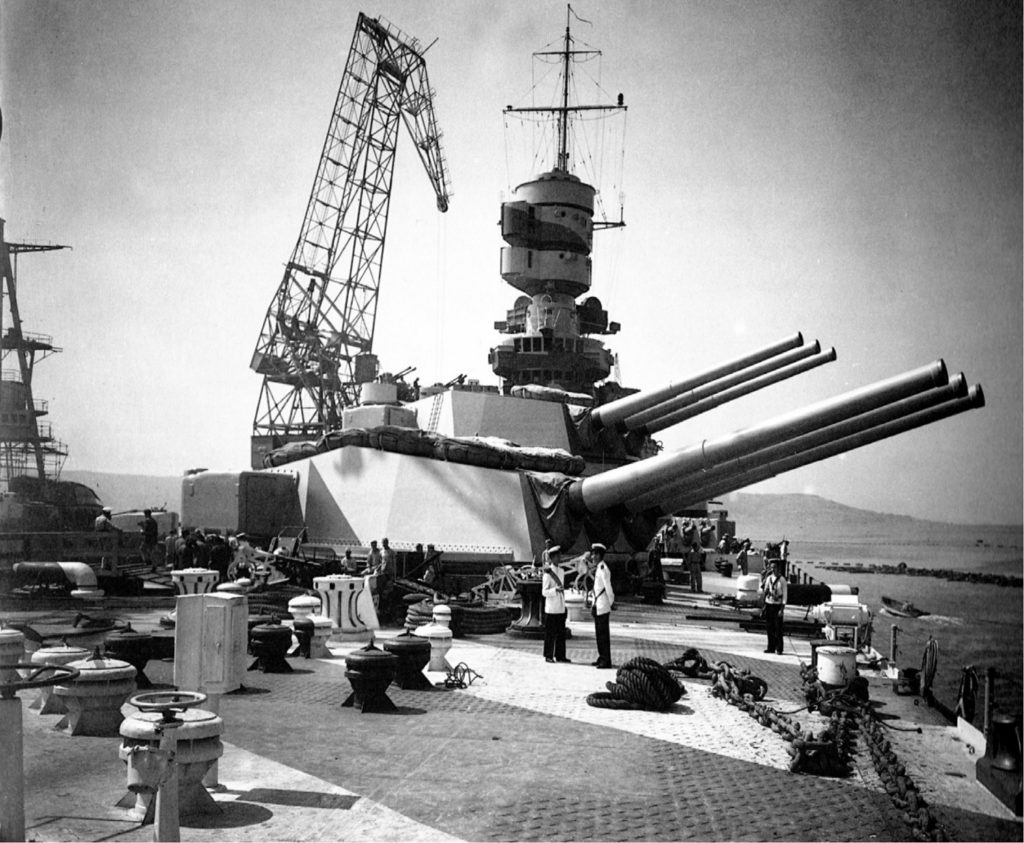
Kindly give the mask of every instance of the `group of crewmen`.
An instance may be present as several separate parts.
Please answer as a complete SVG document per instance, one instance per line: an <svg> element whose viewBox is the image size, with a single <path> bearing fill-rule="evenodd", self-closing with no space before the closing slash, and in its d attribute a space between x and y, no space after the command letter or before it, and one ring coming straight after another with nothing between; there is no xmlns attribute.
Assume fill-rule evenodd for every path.
<svg viewBox="0 0 1024 843"><path fill-rule="evenodd" d="M249 543L245 533L240 533L226 538L216 533L205 533L201 529L172 531L163 540L164 552L162 561L158 552L160 543L159 526L150 509L143 509L143 518L137 523L143 538L138 551L142 560L154 572L164 563L171 571L192 567L210 568L218 572L220 581L253 577L256 567L256 551ZM95 532L125 532L113 523L111 509L105 506L95 520L94 527ZM106 558L103 567L108 567Z"/></svg>
<svg viewBox="0 0 1024 843"><path fill-rule="evenodd" d="M545 549L542 559L543 576L541 593L544 599L544 636L543 655L547 663L567 663L571 661L566 655L566 628L567 610L565 602L565 584L563 579L561 547L556 545ZM600 543L593 543L588 553L579 562L577 570L593 571L594 580L591 612L594 622L597 651L597 659L591 664L599 669L609 669L613 668L610 645L609 615L614 605L615 598L610 571L604 559L607 547Z"/></svg>

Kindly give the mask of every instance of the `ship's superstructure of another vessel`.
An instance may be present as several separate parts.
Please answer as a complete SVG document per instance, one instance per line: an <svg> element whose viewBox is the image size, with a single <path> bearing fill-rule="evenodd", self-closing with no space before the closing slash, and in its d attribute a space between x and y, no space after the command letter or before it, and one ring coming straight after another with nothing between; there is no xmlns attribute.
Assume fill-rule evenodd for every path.
<svg viewBox="0 0 1024 843"><path fill-rule="evenodd" d="M60 245L6 241L4 220L0 219L0 290L4 299L0 310L0 505L0 530L46 530L89 529L102 508L99 499L87 486L59 480L60 472L68 453L66 446L54 436L50 423L41 420L49 411L48 402L36 397L33 390L35 364L62 350L55 345L51 336L24 330L18 299L18 256L68 248Z"/></svg>
<svg viewBox="0 0 1024 843"><path fill-rule="evenodd" d="M8 492L11 479L28 474L38 478L57 477L67 455L66 447L53 437L49 424L39 422L40 418L48 413L48 403L34 398L32 381L36 363L61 350L53 345L53 337L24 331L18 302L16 270L18 255L61 249L65 246L6 242L5 222L0 219L0 273L6 306L0 309L0 360L3 366L3 377L0 381L0 448L0 490Z"/></svg>
<svg viewBox="0 0 1024 843"><path fill-rule="evenodd" d="M311 540L364 546L384 536L399 550L430 543L446 549L524 562L539 557L548 542L576 552L600 540L614 560L645 551L666 516L704 506L708 500L779 474L983 405L981 387L969 387L963 374L950 377L943 360L670 453L660 451L651 436L689 417L835 360L835 352L797 333L667 385L640 390L622 388L608 379L613 357L598 337L618 331L590 290L595 189L570 173L568 137L571 115L584 108L569 101L568 73L575 50L568 24L559 52L563 68L560 104L543 109L556 123L554 167L518 187L501 209L501 275L521 295L497 330L508 336L491 349L489 362L503 384L493 387L470 381L425 388L415 395L385 377L361 385L361 405L342 408L338 427L269 452L258 471L277 476L274 494L293 498L273 508L295 520ZM203 487L258 488L239 473L191 474L183 480L182 526L231 529L231 524L210 523L210 513L189 503L209 498ZM614 105L595 108L623 109L621 96Z"/></svg>

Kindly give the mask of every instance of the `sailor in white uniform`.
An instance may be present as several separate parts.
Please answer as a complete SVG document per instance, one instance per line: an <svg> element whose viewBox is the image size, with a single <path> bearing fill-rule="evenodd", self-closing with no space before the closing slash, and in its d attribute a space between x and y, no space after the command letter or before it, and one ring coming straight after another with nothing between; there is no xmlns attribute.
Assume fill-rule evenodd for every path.
<svg viewBox="0 0 1024 843"><path fill-rule="evenodd" d="M593 664L599 669L609 669L613 667L611 658L609 625L610 613L615 597L612 586L610 570L604 560L606 548L603 544L595 543L590 550L597 563L594 575L594 598L592 613L594 620L598 657Z"/></svg>
<svg viewBox="0 0 1024 843"><path fill-rule="evenodd" d="M544 641L543 654L547 662L570 662L566 655L566 609L562 573L559 567L561 560L561 548L556 545L547 550L542 582L542 595L544 599Z"/></svg>

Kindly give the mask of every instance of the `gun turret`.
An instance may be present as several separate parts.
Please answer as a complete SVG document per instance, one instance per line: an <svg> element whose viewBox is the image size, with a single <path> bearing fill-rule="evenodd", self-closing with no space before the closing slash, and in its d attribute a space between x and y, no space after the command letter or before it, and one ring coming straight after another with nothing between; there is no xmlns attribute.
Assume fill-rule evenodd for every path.
<svg viewBox="0 0 1024 843"><path fill-rule="evenodd" d="M936 387L945 386L949 381L945 362L938 361L908 372L780 416L776 418L724 436L707 440L675 452L656 456L575 481L569 489L569 503L579 513L596 513L616 507L650 492L678 484L687 477L694 477L728 460L733 460L874 410Z"/></svg>

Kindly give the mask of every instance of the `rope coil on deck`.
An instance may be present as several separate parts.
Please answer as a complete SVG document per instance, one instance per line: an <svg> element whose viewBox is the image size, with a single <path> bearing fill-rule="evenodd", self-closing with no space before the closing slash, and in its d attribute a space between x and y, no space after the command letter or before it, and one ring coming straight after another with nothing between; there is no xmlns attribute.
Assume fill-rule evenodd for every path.
<svg viewBox="0 0 1024 843"><path fill-rule="evenodd" d="M885 790L910 829L913 839L925 841L944 841L948 838L893 750L883 727L894 728L881 722L869 705L867 682L860 676L844 688L827 687L819 681L817 669L806 664L800 668L808 710L817 709L830 720L816 736L784 713L761 701L767 693L767 684L764 680L726 662L710 663L694 648L688 648L681 656L663 665L646 658L636 657L620 667L615 682L607 683L608 691L589 695L586 702L593 707L666 711L686 692L682 682L672 674L710 680L712 694L745 711L763 726L779 734L787 743L787 750L791 756L790 771L832 777L849 776L858 732L863 735Z"/></svg>
<svg viewBox="0 0 1024 843"><path fill-rule="evenodd" d="M606 708L666 711L685 694L685 687L674 678L668 669L652 659L637 656L618 668L615 682L605 683L609 691L590 694L586 699L589 706Z"/></svg>

